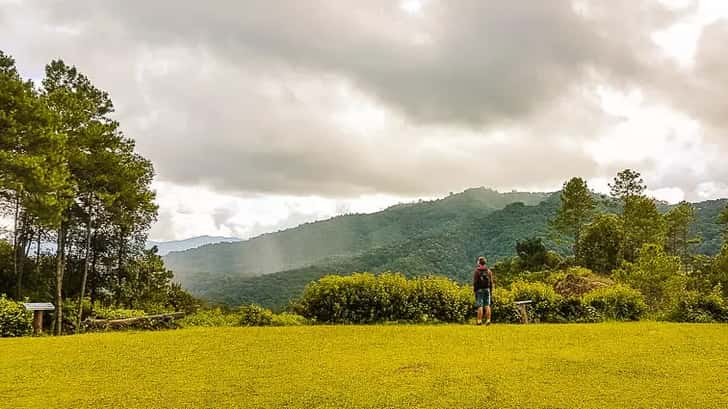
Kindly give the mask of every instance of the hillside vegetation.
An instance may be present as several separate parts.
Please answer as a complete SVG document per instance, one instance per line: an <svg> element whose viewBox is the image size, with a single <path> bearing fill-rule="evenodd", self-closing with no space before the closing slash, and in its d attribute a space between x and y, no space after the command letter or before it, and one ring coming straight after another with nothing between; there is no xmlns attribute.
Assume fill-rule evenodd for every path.
<svg viewBox="0 0 728 409"><path fill-rule="evenodd" d="M396 205L378 213L347 215L313 223L307 223L295 228L268 234L237 243L221 243L169 254L164 258L167 266L175 272L176 279L186 286L195 288L192 277L198 273L208 273L213 276L227 275L239 277L252 276L305 267L330 257L356 255L371 249L409 240L415 238L448 231L451 225L458 224L471 218L483 216L516 202L536 204L548 197L548 193L524 193L520 192L500 193L486 188L476 188L438 200Z"/></svg>
<svg viewBox="0 0 728 409"><path fill-rule="evenodd" d="M276 309L284 308L290 300L300 295L306 284L328 274L347 274L364 271L376 272L389 271L403 271L409 276L428 274L442 275L466 283L470 278L473 261L480 255L487 255L491 263L514 256L517 241L530 237L543 237L548 249L564 254L569 254L573 242L567 238L552 239L549 223L555 216L560 204L559 194L554 194L537 204L529 206L521 203L512 203L499 210L478 212L474 202L468 200L473 191L466 191L463 196L455 195L459 203L471 203L470 207L460 205L457 209L469 209L470 211L454 210L446 213L459 215L407 239L372 248L360 254L347 257L329 257L302 267L254 277L242 277L237 274L199 273L187 277L186 285L194 294L211 301L231 305L254 303ZM704 237L696 251L713 255L720 250L720 226L716 223L719 213L726 207L727 200L715 200L696 204L696 217L692 233ZM416 213L422 204L414 204L401 208ZM600 205L607 210L617 210L612 202ZM447 198L437 203L441 209L449 206ZM662 211L668 211L670 206L662 205Z"/></svg>
<svg viewBox="0 0 728 409"><path fill-rule="evenodd" d="M319 407L408 407L511 408L674 407L723 408L728 400L728 385L723 381L728 373L728 326L722 325L643 323L556 325L498 325L487 327L454 325L432 326L313 326L274 328L222 328L169 331L92 334L63 338L19 339L0 339L0 394L3 406L18 408L70 407L83 408L278 407L304 408ZM45 375L63 373L63 378Z"/></svg>

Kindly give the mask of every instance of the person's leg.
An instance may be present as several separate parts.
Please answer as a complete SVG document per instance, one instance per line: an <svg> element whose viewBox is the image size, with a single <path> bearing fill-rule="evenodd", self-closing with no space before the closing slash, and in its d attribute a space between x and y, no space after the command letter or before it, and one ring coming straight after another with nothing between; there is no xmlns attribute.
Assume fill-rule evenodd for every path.
<svg viewBox="0 0 728 409"><path fill-rule="evenodd" d="M484 301L485 301L486 324L486 325L490 325L491 321L491 302L492 300L491 295L491 291L489 290L488 290Z"/></svg>
<svg viewBox="0 0 728 409"><path fill-rule="evenodd" d="M482 323L483 315L483 307L478 307L477 312L477 323L480 324Z"/></svg>

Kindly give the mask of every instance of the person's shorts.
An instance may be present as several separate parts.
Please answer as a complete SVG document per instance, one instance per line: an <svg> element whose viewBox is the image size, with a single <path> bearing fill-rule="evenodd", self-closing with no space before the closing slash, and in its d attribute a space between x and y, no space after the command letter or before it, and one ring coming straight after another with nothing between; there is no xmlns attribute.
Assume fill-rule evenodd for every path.
<svg viewBox="0 0 728 409"><path fill-rule="evenodd" d="M475 304L476 308L491 306L491 294L490 289L478 289L475 294Z"/></svg>

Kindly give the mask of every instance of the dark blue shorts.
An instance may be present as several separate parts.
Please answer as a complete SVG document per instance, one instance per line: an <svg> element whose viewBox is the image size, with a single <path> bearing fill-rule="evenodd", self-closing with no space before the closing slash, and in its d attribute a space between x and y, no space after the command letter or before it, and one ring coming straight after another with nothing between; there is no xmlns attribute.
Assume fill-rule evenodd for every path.
<svg viewBox="0 0 728 409"><path fill-rule="evenodd" d="M491 306L491 294L490 289L478 289L475 294L475 304L476 308Z"/></svg>

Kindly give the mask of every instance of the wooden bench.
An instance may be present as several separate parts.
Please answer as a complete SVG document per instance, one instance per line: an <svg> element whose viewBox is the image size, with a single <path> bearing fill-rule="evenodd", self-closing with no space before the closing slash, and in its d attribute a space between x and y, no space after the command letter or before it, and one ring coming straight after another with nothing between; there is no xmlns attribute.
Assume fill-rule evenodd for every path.
<svg viewBox="0 0 728 409"><path fill-rule="evenodd" d="M531 300L524 300L520 301L516 301L514 302L518 308L520 314L521 322L521 323L526 324L530 323L529 322L528 314L527 309L527 305L533 303L533 301Z"/></svg>
<svg viewBox="0 0 728 409"><path fill-rule="evenodd" d="M33 331L34 335L41 335L43 328L43 311L53 311L56 309L52 303L23 303L26 310L34 312L33 327Z"/></svg>

